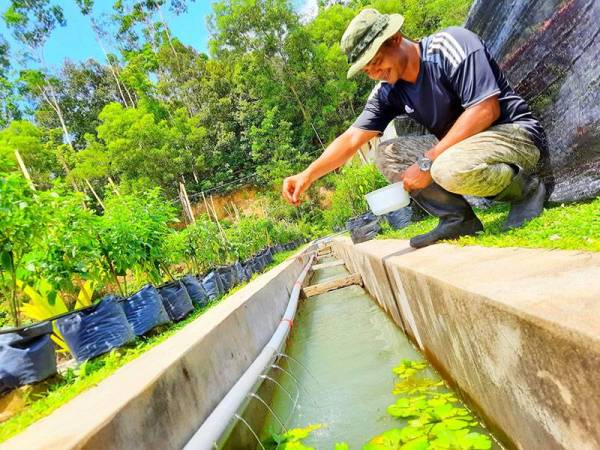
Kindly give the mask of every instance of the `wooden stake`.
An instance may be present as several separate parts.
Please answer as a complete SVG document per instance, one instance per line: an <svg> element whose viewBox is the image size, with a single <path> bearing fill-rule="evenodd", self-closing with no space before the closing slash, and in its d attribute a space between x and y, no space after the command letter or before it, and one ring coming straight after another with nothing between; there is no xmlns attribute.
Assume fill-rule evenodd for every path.
<svg viewBox="0 0 600 450"><path fill-rule="evenodd" d="M105 210L105 207L102 201L99 197L96 192L87 178L84 179L84 180L90 190L103 210Z"/></svg>
<svg viewBox="0 0 600 450"><path fill-rule="evenodd" d="M211 218L211 213L204 193L203 191L201 192L203 200L207 215L208 215L209 219Z"/></svg>
<svg viewBox="0 0 600 450"><path fill-rule="evenodd" d="M232 201L231 203L235 213L236 220L239 221L240 219L240 214L238 209L235 203Z"/></svg>
<svg viewBox="0 0 600 450"><path fill-rule="evenodd" d="M108 181L111 186L113 189L113 190L117 196L120 196L120 193L117 187L112 178L113 177L108 176Z"/></svg>
<svg viewBox="0 0 600 450"><path fill-rule="evenodd" d="M183 208L185 214L190 224L195 224L195 219L189 198L186 191L184 183L179 182L179 194L180 198Z"/></svg>
<svg viewBox="0 0 600 450"><path fill-rule="evenodd" d="M210 196L210 200L212 207L212 211L216 222L220 231L222 237L225 242L227 242L223 228L222 228L218 218L214 204L213 196L211 194Z"/></svg>
<svg viewBox="0 0 600 450"><path fill-rule="evenodd" d="M29 185L32 190L36 190L34 183L33 183L29 173L20 154L17 149L16 151L15 149L15 155L19 166L23 174Z"/></svg>
<svg viewBox="0 0 600 450"><path fill-rule="evenodd" d="M303 292L306 297L310 297L334 290L344 287L356 284L358 285L362 285L362 279L360 273L356 273L349 276L342 278L334 280L303 288Z"/></svg>

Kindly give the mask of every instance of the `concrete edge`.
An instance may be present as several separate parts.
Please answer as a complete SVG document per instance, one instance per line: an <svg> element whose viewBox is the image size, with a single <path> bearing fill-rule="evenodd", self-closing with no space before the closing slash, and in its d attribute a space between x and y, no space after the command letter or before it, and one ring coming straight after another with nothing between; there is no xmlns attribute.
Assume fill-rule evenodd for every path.
<svg viewBox="0 0 600 450"><path fill-rule="evenodd" d="M294 283L309 258L305 248L245 286L180 330L173 336L117 370L97 385L85 391L49 415L0 445L0 450L20 450L121 449L126 450L155 448L179 450L260 352L271 336L282 316Z"/></svg>
<svg viewBox="0 0 600 450"><path fill-rule="evenodd" d="M367 290L398 324L390 310L390 296L394 300L406 333L491 425L500 430L500 436L507 447L525 449L600 449L600 405L597 401L599 390L593 381L600 378L600 254L582 252L465 247L440 244L416 251L410 248L407 241L384 240L354 245L346 238L337 238L333 244L335 253L363 276Z"/></svg>

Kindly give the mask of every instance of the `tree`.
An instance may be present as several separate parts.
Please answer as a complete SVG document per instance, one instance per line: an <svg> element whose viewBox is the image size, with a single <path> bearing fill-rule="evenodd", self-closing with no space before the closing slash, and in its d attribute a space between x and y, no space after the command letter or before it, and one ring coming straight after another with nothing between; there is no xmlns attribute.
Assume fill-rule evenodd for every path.
<svg viewBox="0 0 600 450"><path fill-rule="evenodd" d="M1 34L0 37L0 129L6 126L13 120L21 119L21 112L18 103L18 97L15 88L14 83L11 81L9 73L10 69L10 51L9 44Z"/></svg>
<svg viewBox="0 0 600 450"><path fill-rule="evenodd" d="M17 298L17 280L22 267L23 258L36 238L43 230L43 217L39 208L33 192L24 178L16 170L13 162L0 155L0 288L4 291L4 295L9 301L10 312L15 325L19 326L19 306Z"/></svg>
<svg viewBox="0 0 600 450"><path fill-rule="evenodd" d="M121 98L112 81L110 73L107 67L101 65L96 61L91 59L83 63L76 64L66 60L59 75L54 82L57 101L60 107L64 121L68 124L73 146L77 151L85 147L84 135L89 134L94 134L96 127L100 124L98 117L103 108L108 104L121 101ZM46 102L39 102L35 115L39 124L48 128L60 128L61 124L55 110Z"/></svg>
<svg viewBox="0 0 600 450"><path fill-rule="evenodd" d="M49 187L49 180L60 174L61 170L58 162L57 153L58 146L52 140L50 135L47 130L39 127L28 121L13 120L7 128L0 130L0 158L16 161L15 156L15 151L19 152L35 184L39 187Z"/></svg>
<svg viewBox="0 0 600 450"><path fill-rule="evenodd" d="M111 165L111 169L123 179L132 181L140 179L151 180L171 193L176 192L177 177L186 171L186 162L192 159L180 142L176 139L178 135L165 119L156 119L153 113L142 107L125 109L121 104L113 103L106 106L99 116L101 123L97 129L98 138L103 142Z"/></svg>

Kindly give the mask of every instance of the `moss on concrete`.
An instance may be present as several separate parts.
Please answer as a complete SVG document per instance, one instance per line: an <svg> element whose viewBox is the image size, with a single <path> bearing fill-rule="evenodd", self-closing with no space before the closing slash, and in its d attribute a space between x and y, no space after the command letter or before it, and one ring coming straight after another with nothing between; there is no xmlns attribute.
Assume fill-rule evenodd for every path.
<svg viewBox="0 0 600 450"><path fill-rule="evenodd" d="M475 211L484 224L485 231L477 236L465 237L453 242L459 245L475 245L495 247L516 247L562 249L593 251L600 251L600 196L591 201L565 205L557 205L546 208L542 215L528 223L522 228L506 232L501 232L501 226L508 212L508 205L498 205L485 210L479 209ZM438 223L436 218L430 217L400 230L392 230L388 228L378 237L381 239L407 239L415 235L429 231Z"/></svg>

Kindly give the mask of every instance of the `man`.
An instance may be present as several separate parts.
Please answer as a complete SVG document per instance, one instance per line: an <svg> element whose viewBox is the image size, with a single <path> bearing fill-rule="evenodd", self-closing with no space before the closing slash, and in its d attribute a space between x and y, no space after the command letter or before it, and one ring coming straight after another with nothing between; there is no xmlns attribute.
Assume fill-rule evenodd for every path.
<svg viewBox="0 0 600 450"><path fill-rule="evenodd" d="M364 143L381 134L394 117L405 113L427 128L439 140L403 172L385 169L393 166L394 159L402 160L403 155L393 154L393 145L377 156L378 166L390 181L403 181L412 198L426 211L440 219L438 226L428 233L413 237L409 244L418 249L443 239L452 239L479 232L484 228L463 195L479 196L510 203L511 207L504 229L516 228L542 213L546 193L544 185L534 174L545 141L543 129L533 116L524 100L516 94L479 37L464 28L451 27L415 43L407 39L399 32L404 20L400 14L384 15L373 9L364 9L351 21L342 38L341 46L350 64L348 78L363 70L371 79L380 81L371 94L362 113L351 127L333 141L318 159L302 172L283 180L283 195L290 203L299 204L301 194L317 179L344 164Z"/></svg>

